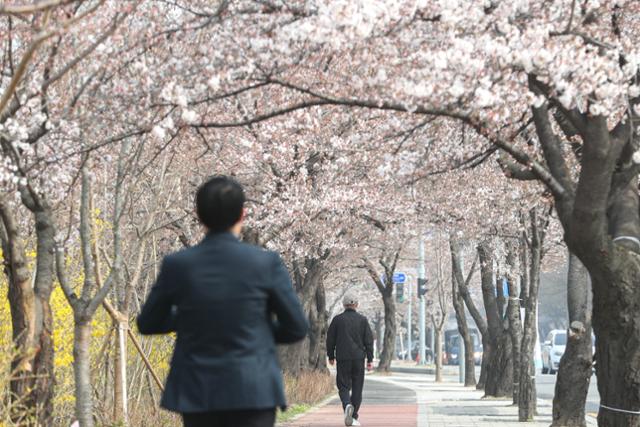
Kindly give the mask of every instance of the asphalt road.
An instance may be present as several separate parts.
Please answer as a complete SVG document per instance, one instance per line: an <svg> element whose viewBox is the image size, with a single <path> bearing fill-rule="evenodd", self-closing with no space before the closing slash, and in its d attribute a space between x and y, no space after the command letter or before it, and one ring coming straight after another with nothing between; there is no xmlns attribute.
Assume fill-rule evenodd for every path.
<svg viewBox="0 0 640 427"><path fill-rule="evenodd" d="M537 393L539 398L549 400L553 399L555 384L557 375L540 374L536 376ZM598 412L600 400L597 388L597 382L596 377L594 374L591 378L589 390L587 397L586 411L593 414Z"/></svg>

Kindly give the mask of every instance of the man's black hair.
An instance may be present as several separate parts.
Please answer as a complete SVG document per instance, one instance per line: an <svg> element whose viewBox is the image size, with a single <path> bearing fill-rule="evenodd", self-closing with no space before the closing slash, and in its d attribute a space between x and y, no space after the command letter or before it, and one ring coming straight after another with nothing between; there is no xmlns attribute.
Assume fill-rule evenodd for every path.
<svg viewBox="0 0 640 427"><path fill-rule="evenodd" d="M220 175L212 177L200 186L196 195L196 206L197 214L201 222L212 232L220 232L227 231L240 220L245 200L244 190L240 184L234 179L227 176Z"/></svg>

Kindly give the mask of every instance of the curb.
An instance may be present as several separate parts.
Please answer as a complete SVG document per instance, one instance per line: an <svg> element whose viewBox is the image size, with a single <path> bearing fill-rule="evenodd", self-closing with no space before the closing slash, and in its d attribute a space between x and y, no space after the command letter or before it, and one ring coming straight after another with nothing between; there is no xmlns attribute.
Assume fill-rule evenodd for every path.
<svg viewBox="0 0 640 427"><path fill-rule="evenodd" d="M333 400L338 397L338 393L333 393L321 401L310 408L306 411L296 415L290 419L284 422L276 423L274 427L285 427L301 418L302 417L314 412L323 407L327 405Z"/></svg>
<svg viewBox="0 0 640 427"><path fill-rule="evenodd" d="M595 416L589 413L585 413L585 421L588 426L597 426L597 415ZM538 402L544 402L548 404L553 405L553 403L551 400L547 399L537 398Z"/></svg>
<svg viewBox="0 0 640 427"><path fill-rule="evenodd" d="M399 373L407 373L412 374L410 373L420 374L435 375L435 369L433 368L422 368L418 367L414 368L406 367L395 367L391 366L390 372Z"/></svg>

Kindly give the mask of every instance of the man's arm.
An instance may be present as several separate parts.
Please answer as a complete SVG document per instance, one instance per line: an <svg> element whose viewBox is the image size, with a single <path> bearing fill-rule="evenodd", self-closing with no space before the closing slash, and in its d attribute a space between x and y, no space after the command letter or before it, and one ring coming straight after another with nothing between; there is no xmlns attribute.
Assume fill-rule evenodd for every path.
<svg viewBox="0 0 640 427"><path fill-rule="evenodd" d="M367 360L367 363L370 364L373 362L373 335L368 320L364 318L365 327L364 336L364 342Z"/></svg>
<svg viewBox="0 0 640 427"><path fill-rule="evenodd" d="M276 315L277 319L274 323L274 336L277 343L292 343L302 340L307 334L309 328L307 320L299 300L293 288L288 272L278 254L273 253L272 266L272 284L269 305L272 311Z"/></svg>
<svg viewBox="0 0 640 427"><path fill-rule="evenodd" d="M330 324L327 334L326 342L327 354L328 359L331 361L335 360L335 355L336 337L337 331L336 322L336 318L334 317Z"/></svg>
<svg viewBox="0 0 640 427"><path fill-rule="evenodd" d="M176 279L177 275L175 271L176 267L170 257L166 257L162 263L159 275L137 319L138 330L142 334L163 334L175 331L175 299Z"/></svg>

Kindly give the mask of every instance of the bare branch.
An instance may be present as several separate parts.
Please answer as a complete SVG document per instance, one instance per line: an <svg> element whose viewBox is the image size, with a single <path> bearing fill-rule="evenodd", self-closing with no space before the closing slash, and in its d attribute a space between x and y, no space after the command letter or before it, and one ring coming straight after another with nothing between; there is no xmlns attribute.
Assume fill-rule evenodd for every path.
<svg viewBox="0 0 640 427"><path fill-rule="evenodd" d="M42 90L46 91L49 86L61 78L79 63L90 55L99 46L115 32L119 25L123 22L127 15L126 13L121 15L116 15L113 20L109 28L90 45L67 63L59 70L42 84ZM103 3L101 2L96 5L90 12L95 11Z"/></svg>
<svg viewBox="0 0 640 427"><path fill-rule="evenodd" d="M386 286L381 280L374 266L369 259L363 257L364 266L363 266L368 273L372 279L374 283L380 292L384 294L386 290Z"/></svg>
<svg viewBox="0 0 640 427"><path fill-rule="evenodd" d="M531 170L523 167L513 160L505 155L498 156L497 162L507 177L523 181L537 180L538 179L535 173Z"/></svg>
<svg viewBox="0 0 640 427"><path fill-rule="evenodd" d="M385 225L379 220L376 219L366 214L362 214L361 217L362 218L366 221L382 231L385 231L386 229Z"/></svg>
<svg viewBox="0 0 640 427"><path fill-rule="evenodd" d="M0 5L0 14L14 15L29 14L34 14L40 12L47 11L56 7L72 3L79 0L42 0L35 4L23 5L5 5L7 4Z"/></svg>
<svg viewBox="0 0 640 427"><path fill-rule="evenodd" d="M78 297L69 284L68 279L66 275L65 268L65 264L64 260L65 252L61 246L56 249L56 269L59 282L63 291L63 293L69 304L75 311L78 303Z"/></svg>

